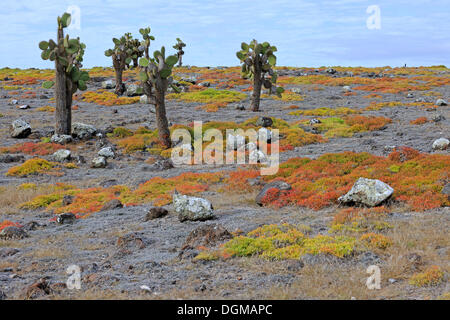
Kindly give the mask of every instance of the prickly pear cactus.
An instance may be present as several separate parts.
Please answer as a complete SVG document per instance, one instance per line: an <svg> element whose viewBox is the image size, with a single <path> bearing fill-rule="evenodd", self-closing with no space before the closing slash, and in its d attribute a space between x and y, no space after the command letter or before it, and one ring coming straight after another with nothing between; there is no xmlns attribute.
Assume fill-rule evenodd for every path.
<svg viewBox="0 0 450 320"><path fill-rule="evenodd" d="M122 95L126 89L123 83L122 78L123 73L126 68L133 60L134 53L133 48L131 44L132 38L131 34L127 33L119 39L113 37L114 48L105 51L105 56L112 57L113 65L115 72L116 84L115 93L118 95Z"/></svg>
<svg viewBox="0 0 450 320"><path fill-rule="evenodd" d="M248 44L244 42L241 45L241 50L236 53L237 57L243 65L241 71L243 77L253 79L252 110L258 112L260 103L260 95L262 86L268 90L269 94L275 94L280 97L284 90L282 87L276 87L277 74L274 70L276 63L276 57L274 53L278 50L275 46L271 46L267 41L261 44L255 40L253 40Z"/></svg>
<svg viewBox="0 0 450 320"><path fill-rule="evenodd" d="M71 15L65 12L62 17L58 17L58 44L53 40L39 42L39 47L42 51L41 56L43 60L55 61L62 66L63 66L68 78L72 83L72 90L71 94L73 94L79 89L83 91L87 89L86 83L89 79L89 75L87 71L81 71L84 52L86 45L80 42L80 38L74 39L70 39L68 35L60 37L60 34L63 34L63 29L70 25L71 19ZM54 87L54 81L47 81L43 83L43 87L47 89Z"/></svg>
<svg viewBox="0 0 450 320"><path fill-rule="evenodd" d="M177 38L177 43L172 47L177 50L177 54L179 61L179 62L178 66L181 67L182 65L182 57L184 54L183 48L187 46L186 45L180 38Z"/></svg>
<svg viewBox="0 0 450 320"><path fill-rule="evenodd" d="M150 35L149 37L150 28L139 30L145 40L141 43L144 48L145 56L139 59L140 73L140 78L143 84L145 94L151 99L154 99L156 113L156 117L159 137L160 142L167 148L171 147L170 133L167 120L165 106L165 95L169 85L177 92L181 91L173 83L173 77L171 76L174 65L178 62L178 57L175 55L166 56L165 47L163 47L159 50L154 51L153 57L149 57ZM155 93L153 96L152 89L155 88Z"/></svg>
<svg viewBox="0 0 450 320"><path fill-rule="evenodd" d="M55 127L55 133L69 135L71 132L71 116L72 96L78 89L83 91L87 89L86 83L89 79L89 75L87 71L81 71L82 66L83 56L86 48L85 44L81 43L79 38L74 39L70 39L68 35L64 36L64 29L70 25L71 21L71 15L65 12L62 16L57 18L58 27L57 36L57 40L41 41L38 46L42 51L41 56L43 60L55 61L55 82L51 81L47 81L42 84L44 88L49 89L54 86L55 94L56 109L55 116L56 120Z"/></svg>

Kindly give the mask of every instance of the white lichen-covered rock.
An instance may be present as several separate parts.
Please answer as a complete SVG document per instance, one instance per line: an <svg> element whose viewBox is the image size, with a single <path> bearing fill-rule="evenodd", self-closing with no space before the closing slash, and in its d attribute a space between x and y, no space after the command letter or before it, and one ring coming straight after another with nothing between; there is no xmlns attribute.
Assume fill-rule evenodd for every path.
<svg viewBox="0 0 450 320"><path fill-rule="evenodd" d="M438 106L446 106L448 104L447 101L446 101L443 99L437 99L436 103L434 103Z"/></svg>
<svg viewBox="0 0 450 320"><path fill-rule="evenodd" d="M180 194L176 190L173 195L173 203L175 210L179 215L179 219L181 222L189 220L190 221L203 221L214 218L213 208L211 202L205 199L196 197L192 197Z"/></svg>
<svg viewBox="0 0 450 320"><path fill-rule="evenodd" d="M433 142L432 148L435 150L443 150L447 149L450 143L450 141L448 139L444 138L439 138Z"/></svg>
<svg viewBox="0 0 450 320"><path fill-rule="evenodd" d="M80 123L74 123L72 127L72 134L82 140L89 139L93 136L94 136L97 131L97 130L94 126L86 124Z"/></svg>
<svg viewBox="0 0 450 320"><path fill-rule="evenodd" d="M54 153L53 153L52 157L54 161L61 162L68 160L70 160L71 156L71 151L69 150L63 149L59 149L61 150L58 150Z"/></svg>
<svg viewBox="0 0 450 320"><path fill-rule="evenodd" d="M106 158L102 156L100 156L95 158L94 158L91 163L91 167L94 168L105 168L107 164Z"/></svg>
<svg viewBox="0 0 450 320"><path fill-rule="evenodd" d="M68 135L64 135L54 134L51 138L51 142L53 143L64 144L69 143L73 140L72 136Z"/></svg>
<svg viewBox="0 0 450 320"><path fill-rule="evenodd" d="M30 124L25 121L21 119L16 119L18 120L13 121L11 125L11 137L14 138L25 138L29 135L31 134L31 128Z"/></svg>
<svg viewBox="0 0 450 320"><path fill-rule="evenodd" d="M142 95L143 91L143 89L137 85L135 84L128 84L130 85L126 85L126 95L130 97Z"/></svg>
<svg viewBox="0 0 450 320"><path fill-rule="evenodd" d="M111 80L107 80L102 82L102 88L105 89L111 89L115 88L116 84L115 81Z"/></svg>
<svg viewBox="0 0 450 320"><path fill-rule="evenodd" d="M371 207L377 206L390 197L393 193L394 189L387 184L379 180L363 178L359 178L348 193L342 196L338 199L341 203L354 204L360 204L365 205Z"/></svg>
<svg viewBox="0 0 450 320"><path fill-rule="evenodd" d="M227 145L227 150L237 150L245 146L245 137L242 136L238 134L234 135L232 134L228 134L226 143Z"/></svg>
<svg viewBox="0 0 450 320"><path fill-rule="evenodd" d="M344 86L342 87L343 91L344 92L351 92L352 91L350 86Z"/></svg>
<svg viewBox="0 0 450 320"><path fill-rule="evenodd" d="M268 159L266 155L260 150L254 150L249 153L249 160L250 164L263 163L267 163L268 161Z"/></svg>
<svg viewBox="0 0 450 320"><path fill-rule="evenodd" d="M98 155L107 158L113 158L115 157L115 153L113 148L111 147L104 147L106 148L102 148L98 153Z"/></svg>

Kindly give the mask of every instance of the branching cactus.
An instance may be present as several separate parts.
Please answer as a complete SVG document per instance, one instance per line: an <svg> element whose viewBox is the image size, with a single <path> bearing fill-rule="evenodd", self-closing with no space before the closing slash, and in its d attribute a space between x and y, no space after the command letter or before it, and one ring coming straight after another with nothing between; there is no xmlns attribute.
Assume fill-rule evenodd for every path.
<svg viewBox="0 0 450 320"><path fill-rule="evenodd" d="M57 34L57 41L52 40L39 42L39 47L42 51L41 56L43 60L47 60L54 61L56 71L55 82L51 81L47 81L42 84L44 88L49 89L54 86L56 104L55 119L56 117L55 134L71 135L71 116L72 96L79 89L83 91L87 89L86 83L89 79L89 74L85 71L81 71L84 52L86 45L81 43L79 38L70 40L69 35L64 36L64 29L70 25L71 17L70 13L64 13L62 16L57 18L58 27Z"/></svg>
<svg viewBox="0 0 450 320"><path fill-rule="evenodd" d="M179 90L173 83L172 70L174 66L178 61L178 57L176 55L166 56L164 47L162 47L160 51L155 51L152 58L149 55L150 40L149 36L150 28L142 29L140 31L144 38L143 44L144 48L145 56L138 61L141 68L140 77L141 81L143 82L144 92L150 99L154 98L157 126L159 138L164 147L169 148L171 147L171 141L169 128L165 106L165 95L169 86L171 86L177 93ZM154 87L155 94L151 91Z"/></svg>
<svg viewBox="0 0 450 320"><path fill-rule="evenodd" d="M186 45L180 38L177 38L177 43L172 47L177 50L177 56L179 60L178 66L181 67L182 65L182 57L184 54L183 48L187 46Z"/></svg>
<svg viewBox="0 0 450 320"><path fill-rule="evenodd" d="M126 68L132 61L132 51L127 45L127 40L126 36L122 36L120 39L114 38L112 40L115 45L113 49L109 49L105 51L105 56L112 57L113 65L115 72L116 85L115 92L118 96L123 95L126 89L123 83L122 78L123 73Z"/></svg>
<svg viewBox="0 0 450 320"><path fill-rule="evenodd" d="M130 53L129 56L131 60L126 60L130 63L127 63L127 67L130 68L130 64L132 59L133 64L133 68L137 68L138 66L138 59L143 56L144 53L141 46L141 42L137 39L133 38L131 33L127 33L125 34L126 42L126 48L132 51L127 51Z"/></svg>
<svg viewBox="0 0 450 320"><path fill-rule="evenodd" d="M276 57L274 54L277 50L276 46L272 46L267 42L260 44L256 40L252 40L249 44L243 42L241 46L241 50L236 53L239 60L243 63L242 68L242 74L244 78L249 78L253 80L253 90L251 104L252 110L256 112L259 111L261 90L263 85L269 92L269 94L275 94L280 97L284 90L282 87L276 87L277 75L273 68L276 66Z"/></svg>

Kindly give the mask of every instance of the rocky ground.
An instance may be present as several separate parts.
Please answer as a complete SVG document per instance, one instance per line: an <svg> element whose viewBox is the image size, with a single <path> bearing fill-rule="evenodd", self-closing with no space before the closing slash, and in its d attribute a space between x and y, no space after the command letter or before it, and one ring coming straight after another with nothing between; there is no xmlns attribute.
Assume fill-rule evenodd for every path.
<svg viewBox="0 0 450 320"><path fill-rule="evenodd" d="M389 204L385 221L393 227L383 234L391 239L392 245L384 250L365 250L343 258L325 254L305 255L298 259L266 259L258 256L211 259L194 259L203 249L220 250L222 244L238 234L245 234L263 225L284 223L307 226L310 237L328 233L333 217L343 207L337 203L318 210L300 206L259 206L254 200L262 186L258 186L246 193L223 193L216 186L195 195L209 200L214 208L214 219L205 221L180 221L172 204L165 205L168 215L148 220L146 216L154 204L150 202L129 206L112 206L81 219L61 224L54 220L55 213L45 208L26 210L19 205L47 192L50 186L60 182L84 189L125 185L132 189L155 177L176 177L185 172L228 172L238 170L238 165L208 166L204 165L182 166L167 169L152 165L148 159L153 157L147 150L128 154L117 145L117 140L105 138L106 133L117 127L155 129L155 117L149 105L138 103L108 106L88 102L80 98L74 102L73 121L92 125L102 134L83 141L76 140L64 146L71 150L74 169L62 168L58 174L38 174L23 176L7 175L8 170L36 156L20 152L12 153L4 150L0 157L0 222L7 220L20 225L19 238L3 237L0 241L0 298L13 299L35 298L44 299L193 299L272 299L426 299L449 298L449 241L450 213L448 205L419 212L397 202ZM279 118L289 122L314 119L320 116L289 115L291 111L345 107L360 111L362 115L391 118L392 122L378 130L355 133L352 137L334 137L323 143L316 143L293 148L280 154L280 162L297 157L317 158L326 153L363 152L385 157L397 147L406 146L427 154L448 155L449 148L443 150L433 149L433 142L440 138L450 138L450 106L435 101L450 99L450 84L436 85L426 90L409 90L396 93L350 89L353 94L348 95L342 85L285 84L285 88L301 93L304 101L279 101L270 97L262 99L260 113L250 112L248 98L211 112L197 108L201 103L168 99L167 104L168 118L172 124L187 124L193 121L233 121L239 123L256 116ZM53 92L41 88L42 78L33 84L19 84L20 88L7 88L16 80L14 72L2 71L6 78L0 82L0 147L9 147L26 142L39 142L53 135L54 113L38 110L42 107L53 106ZM279 70L281 77L307 77L306 73L334 78L349 78L348 71L301 69ZM431 266L437 266L444 274L436 284L420 286L412 284L410 280L413 275L427 270ZM381 289L369 290L365 284L367 277L366 268L374 264L381 268ZM91 168L91 161L104 146L112 146L116 157L109 159L105 168ZM11 137L10 124L20 118L31 125L31 135L21 139ZM81 267L81 290L65 288L68 277L66 270L71 264ZM369 111L365 109L373 102L399 102L398 106ZM112 77L108 74L89 81L88 91L101 89L102 81ZM427 69L411 68L396 77L410 78ZM179 69L176 76L199 78L201 73ZM450 71L433 71L431 77L448 80ZM190 232L206 226L219 226L204 231L211 241L204 241L205 235ZM355 78L376 78L380 75L355 71ZM450 179L448 174L436 184L439 191ZM430 121L418 125L410 122L424 116ZM249 86L241 85L230 89L240 91ZM371 93L379 94L381 98L366 98ZM36 184L31 188L20 187L27 183ZM38 156L48 160L54 159L49 155ZM20 232L26 232L26 237L20 237ZM127 81L134 80L131 74Z"/></svg>

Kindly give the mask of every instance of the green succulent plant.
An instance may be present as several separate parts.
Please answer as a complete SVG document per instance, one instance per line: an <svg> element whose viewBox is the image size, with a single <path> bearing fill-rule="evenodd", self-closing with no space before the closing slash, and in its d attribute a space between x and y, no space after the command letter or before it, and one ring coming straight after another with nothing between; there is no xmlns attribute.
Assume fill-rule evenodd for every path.
<svg viewBox="0 0 450 320"><path fill-rule="evenodd" d="M89 79L89 75L87 71L81 71L84 53L86 48L85 44L80 42L80 38L70 39L68 34L64 37L62 37L56 42L51 39L48 41L41 41L38 47L42 50L41 57L44 60L57 61L57 63L63 66L67 75L68 79L72 81L72 94L74 94L78 89L83 91L87 89L86 83ZM62 17L58 17L58 30L61 31L70 25L71 19L71 15L68 13L64 13ZM42 86L47 89L51 89L56 84L52 81L45 81Z"/></svg>
<svg viewBox="0 0 450 320"><path fill-rule="evenodd" d="M235 54L242 64L241 74L244 78L253 80L253 90L251 106L253 111L259 111L261 90L263 86L268 90L269 94L276 94L279 98L284 91L282 87L276 87L277 74L274 69L277 59L274 53L278 50L276 47L271 45L267 42L259 43L255 40L253 40L248 44L244 42L241 45L241 50Z"/></svg>
<svg viewBox="0 0 450 320"><path fill-rule="evenodd" d="M183 48L187 46L186 45L180 38L176 38L177 42L177 43L172 47L177 50L177 54L179 61L179 62L178 66L181 67L182 65L182 57L184 54Z"/></svg>

